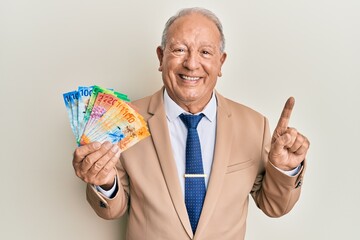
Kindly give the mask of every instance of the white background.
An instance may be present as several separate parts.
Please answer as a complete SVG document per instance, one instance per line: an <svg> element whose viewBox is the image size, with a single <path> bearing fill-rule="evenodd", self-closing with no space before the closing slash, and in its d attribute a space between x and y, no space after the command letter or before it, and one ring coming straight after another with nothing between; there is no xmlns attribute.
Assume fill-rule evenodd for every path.
<svg viewBox="0 0 360 240"><path fill-rule="evenodd" d="M142 1L58 0L0 0L0 46L1 116L0 120L1 136L1 166L0 239L35 239L40 240L59 239L114 240L123 239L126 220L106 221L98 218L86 202L85 195L85 185L74 174L71 163L72 153L76 145L71 131L61 93L75 89L80 85L98 85L109 87L128 94L132 100L151 94L162 86L155 50L160 41L161 33L166 20L182 7L201 6L214 11L223 22L228 58L223 68L223 75L216 88L224 95L253 108L267 116L273 130L287 97L295 96L296 103L290 123L311 140L311 148L308 155L308 167L301 198L291 213L279 219L268 218L251 203L248 221L247 239L301 240L306 239L360 239L359 227L360 203L359 177L360 69L360 2L356 0L337 1L333 0L274 0L171 1L165 0Z"/></svg>

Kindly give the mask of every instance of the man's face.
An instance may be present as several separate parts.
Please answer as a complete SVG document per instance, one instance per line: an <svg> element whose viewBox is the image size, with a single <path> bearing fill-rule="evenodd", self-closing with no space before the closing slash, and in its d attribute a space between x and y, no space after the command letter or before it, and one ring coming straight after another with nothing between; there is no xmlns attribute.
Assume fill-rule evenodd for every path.
<svg viewBox="0 0 360 240"><path fill-rule="evenodd" d="M226 54L220 52L220 34L215 24L207 18L199 14L194 13L179 18L169 27L165 49L158 47L157 52L160 63L159 69L162 73L163 82L170 97L180 106L189 112L196 113L202 110L206 105L210 99L218 77L221 76L221 67L226 58Z"/></svg>

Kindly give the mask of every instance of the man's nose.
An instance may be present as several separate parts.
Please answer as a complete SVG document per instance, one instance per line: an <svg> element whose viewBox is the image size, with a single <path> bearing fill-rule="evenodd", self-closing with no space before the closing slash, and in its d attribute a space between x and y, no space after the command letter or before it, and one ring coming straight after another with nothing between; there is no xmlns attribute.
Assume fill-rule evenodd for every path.
<svg viewBox="0 0 360 240"><path fill-rule="evenodd" d="M185 57L183 64L184 67L190 70L194 70L200 67L200 62L199 55L195 53L191 52Z"/></svg>

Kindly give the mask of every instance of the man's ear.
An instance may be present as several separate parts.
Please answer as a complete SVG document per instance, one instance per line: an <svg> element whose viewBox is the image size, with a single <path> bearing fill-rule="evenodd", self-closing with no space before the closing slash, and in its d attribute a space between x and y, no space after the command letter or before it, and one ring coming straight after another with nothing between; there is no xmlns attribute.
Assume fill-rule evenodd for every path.
<svg viewBox="0 0 360 240"><path fill-rule="evenodd" d="M158 46L156 50L156 51L158 58L160 66L159 67L158 69L161 73L162 69L163 55L163 48L162 50L161 46Z"/></svg>
<svg viewBox="0 0 360 240"><path fill-rule="evenodd" d="M223 65L226 59L227 55L225 52L223 52L221 58L220 57L221 67Z"/></svg>
<svg viewBox="0 0 360 240"><path fill-rule="evenodd" d="M226 59L227 55L225 52L223 52L221 58L220 56L220 61L221 65L220 66L220 70L218 74L218 77L221 77L222 76L221 69L221 68L224 63Z"/></svg>

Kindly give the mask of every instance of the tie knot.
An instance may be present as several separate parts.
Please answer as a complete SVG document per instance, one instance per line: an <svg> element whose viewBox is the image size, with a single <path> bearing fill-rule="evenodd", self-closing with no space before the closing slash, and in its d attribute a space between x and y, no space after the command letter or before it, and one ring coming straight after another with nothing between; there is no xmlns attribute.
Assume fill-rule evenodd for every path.
<svg viewBox="0 0 360 240"><path fill-rule="evenodd" d="M204 114L202 113L198 115L181 114L180 117L183 122L188 129L193 128L191 129L196 129L200 121L204 116Z"/></svg>

